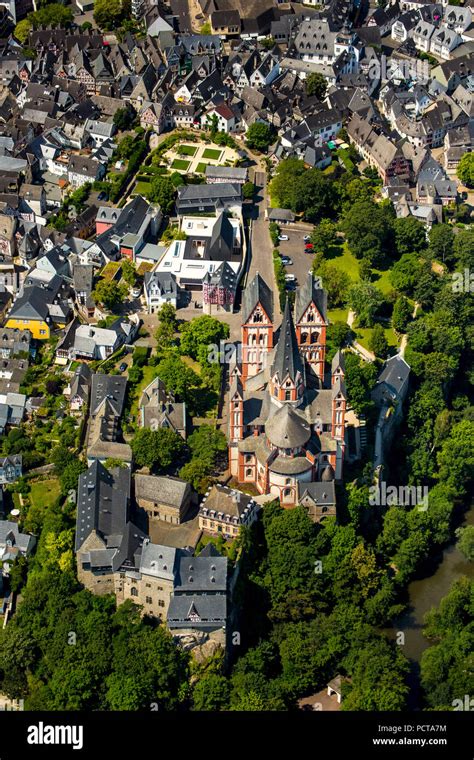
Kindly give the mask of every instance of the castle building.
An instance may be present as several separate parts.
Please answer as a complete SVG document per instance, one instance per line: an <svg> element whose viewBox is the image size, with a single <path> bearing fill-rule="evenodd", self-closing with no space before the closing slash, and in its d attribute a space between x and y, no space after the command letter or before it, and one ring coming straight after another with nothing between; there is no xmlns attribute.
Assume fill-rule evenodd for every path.
<svg viewBox="0 0 474 760"><path fill-rule="evenodd" d="M342 352L337 352L332 363L330 377L325 376L327 312L327 296L319 279L310 274L296 293L294 314L287 300L278 335L274 323L273 294L259 273L244 292L242 308L242 344L241 363L231 369L229 404L229 462L231 473L239 483L252 483L260 493L279 498L283 506L295 506L304 483L325 482L341 479L345 446L347 396L344 381L344 362Z"/></svg>

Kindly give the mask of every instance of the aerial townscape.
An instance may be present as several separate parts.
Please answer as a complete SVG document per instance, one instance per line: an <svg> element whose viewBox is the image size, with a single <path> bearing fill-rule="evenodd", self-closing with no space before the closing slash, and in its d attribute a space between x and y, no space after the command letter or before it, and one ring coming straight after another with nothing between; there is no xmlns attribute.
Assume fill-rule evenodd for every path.
<svg viewBox="0 0 474 760"><path fill-rule="evenodd" d="M474 0L305 0L74 0L5 0L0 7L0 708L34 711L341 711L457 711L472 692L474 513L471 499L474 470Z"/></svg>

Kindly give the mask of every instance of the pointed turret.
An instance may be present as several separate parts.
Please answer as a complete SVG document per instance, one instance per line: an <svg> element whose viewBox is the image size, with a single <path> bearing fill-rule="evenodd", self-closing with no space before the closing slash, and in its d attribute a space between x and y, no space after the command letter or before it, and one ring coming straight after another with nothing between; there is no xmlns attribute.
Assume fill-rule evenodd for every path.
<svg viewBox="0 0 474 760"><path fill-rule="evenodd" d="M304 364L300 355L292 314L288 300L287 299L285 306L279 337L271 369L271 387L272 399L281 402L297 402L301 400L304 390Z"/></svg>

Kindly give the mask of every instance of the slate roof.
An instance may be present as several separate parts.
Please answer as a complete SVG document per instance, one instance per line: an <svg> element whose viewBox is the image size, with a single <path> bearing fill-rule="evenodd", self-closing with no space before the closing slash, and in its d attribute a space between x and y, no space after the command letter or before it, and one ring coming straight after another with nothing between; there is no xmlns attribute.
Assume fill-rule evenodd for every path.
<svg viewBox="0 0 474 760"><path fill-rule="evenodd" d="M183 556L179 558L175 581L175 594L204 592L213 593L225 593L227 588L227 571L228 561L226 557L209 557L200 555L196 557Z"/></svg>
<svg viewBox="0 0 474 760"><path fill-rule="evenodd" d="M310 304L313 302L324 321L327 322L327 292L321 286L321 282L319 278L315 278L311 272L310 271L302 285L297 289L295 303L295 321L298 323Z"/></svg>
<svg viewBox="0 0 474 760"><path fill-rule="evenodd" d="M128 519L128 515L131 473L128 467L118 467L109 471L100 462L95 461L88 469L79 476L78 487L76 533L75 547L77 552L92 531L96 531L107 541L108 537L118 536L122 534Z"/></svg>
<svg viewBox="0 0 474 760"><path fill-rule="evenodd" d="M179 509L187 499L191 492L190 484L179 478L138 474L135 477L135 494L137 499L144 499L166 504Z"/></svg>
<svg viewBox="0 0 474 760"><path fill-rule="evenodd" d="M284 313L277 345L272 364L271 371L272 376L277 375L281 383L289 376L295 382L298 371L304 378L304 367L299 350L289 301L287 300L285 304Z"/></svg>
<svg viewBox="0 0 474 760"><path fill-rule="evenodd" d="M242 323L246 323L256 306L260 303L271 322L273 322L274 313L273 304L273 293L258 272L254 278L244 290L242 300Z"/></svg>
<svg viewBox="0 0 474 760"><path fill-rule="evenodd" d="M311 430L309 424L289 405L285 404L272 415L265 425L265 432L271 443L279 448L294 448L305 445L311 436Z"/></svg>
<svg viewBox="0 0 474 760"><path fill-rule="evenodd" d="M315 504L319 506L336 505L336 497L334 480L327 482L318 482L308 483L298 482L298 500L300 503L306 493L310 497Z"/></svg>

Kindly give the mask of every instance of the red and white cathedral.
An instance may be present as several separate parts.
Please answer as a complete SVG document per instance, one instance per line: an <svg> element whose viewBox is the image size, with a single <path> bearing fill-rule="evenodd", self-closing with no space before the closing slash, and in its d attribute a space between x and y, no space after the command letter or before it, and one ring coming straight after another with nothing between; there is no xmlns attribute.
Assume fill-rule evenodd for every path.
<svg viewBox="0 0 474 760"><path fill-rule="evenodd" d="M339 351L333 359L330 376L325 376L326 331L327 323L327 295L319 280L311 274L297 291L293 314L287 300L279 332L274 325L273 292L258 273L243 293L241 361L231 367L229 405L229 464L231 472L238 482L254 484L259 492L279 498L284 506L295 506L303 483L337 480L342 477L345 442L346 397L343 355Z"/></svg>

